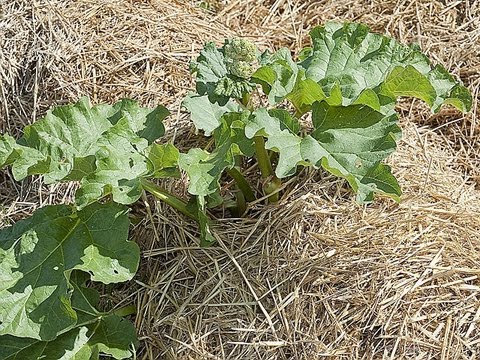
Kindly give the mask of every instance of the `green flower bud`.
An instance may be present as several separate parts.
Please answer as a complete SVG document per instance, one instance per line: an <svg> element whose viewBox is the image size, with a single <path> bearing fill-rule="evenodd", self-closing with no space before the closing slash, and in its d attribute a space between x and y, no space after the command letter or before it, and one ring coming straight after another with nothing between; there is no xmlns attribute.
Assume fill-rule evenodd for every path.
<svg viewBox="0 0 480 360"><path fill-rule="evenodd" d="M231 74L244 79L249 79L255 70L257 59L257 50L255 44L245 39L237 38L228 41L224 47L224 51L227 68Z"/></svg>
<svg viewBox="0 0 480 360"><path fill-rule="evenodd" d="M225 55L228 60L252 62L256 60L256 56L257 50L255 44L254 44L248 40L240 38L235 38L228 41L224 48L225 50Z"/></svg>

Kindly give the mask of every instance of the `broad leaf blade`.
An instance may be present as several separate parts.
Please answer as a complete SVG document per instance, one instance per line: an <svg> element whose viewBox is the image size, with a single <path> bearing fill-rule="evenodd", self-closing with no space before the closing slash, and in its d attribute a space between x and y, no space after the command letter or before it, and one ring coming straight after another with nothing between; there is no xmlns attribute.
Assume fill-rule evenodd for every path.
<svg viewBox="0 0 480 360"><path fill-rule="evenodd" d="M47 183L72 180L80 181L81 185L76 197L77 205L83 207L107 195L111 194L116 202L127 204L133 203L140 197L142 189L140 182L141 177L154 176L155 168L173 168L171 161L166 165L157 163L153 167L148 155L152 153L153 141L164 134L164 127L162 121L168 114L167 110L160 106L154 109L143 108L131 100L123 100L113 105L100 105L92 107L85 98L73 105L60 106L49 111L45 117L24 129L24 135L16 143L7 135L0 137L0 167L11 165L13 174L16 180L20 180L31 174L43 174Z"/></svg>
<svg viewBox="0 0 480 360"><path fill-rule="evenodd" d="M134 101L129 99L123 99L112 106L112 110L109 111L114 114L109 117L110 122L115 125L119 121L125 120L129 127L140 137L147 140L150 145L152 143L165 134L165 128L162 122L170 113L164 106L158 106L152 109L141 107Z"/></svg>
<svg viewBox="0 0 480 360"><path fill-rule="evenodd" d="M133 347L137 344L136 333L133 324L115 315L98 312L96 308L98 304L99 294L95 289L85 288L84 282L88 279L89 275L75 270L72 274L71 279L74 290L72 296L72 306L78 315L78 323L74 328L63 333L51 341L45 341L29 338L20 338L9 335L0 336L0 358L7 360L34 360L42 358L54 360L89 360L93 358L98 358L98 353L109 355L117 359L131 358Z"/></svg>
<svg viewBox="0 0 480 360"><path fill-rule="evenodd" d="M232 101L228 101L225 105L220 105L217 103L210 101L207 95L200 95L190 94L182 101L182 105L191 113L191 119L198 130L203 130L206 136L210 136L215 129L221 125L221 117L228 112L236 112L241 110L239 105Z"/></svg>
<svg viewBox="0 0 480 360"><path fill-rule="evenodd" d="M245 129L246 137L251 138L258 136L267 137L266 148L279 153L278 163L275 172L277 177L282 178L295 174L297 165L321 167L335 175L345 178L357 194L357 199L361 202L371 201L375 192L383 193L397 200L401 193L397 182L390 172L390 168L380 163L397 147L395 142L400 136L400 130L396 124L397 120L396 114L387 116L365 105L335 106L323 101L313 103L313 120L314 130L311 135L304 137L299 136L291 131L288 127L282 125L281 119L276 117L265 109L259 109L248 119Z"/></svg>
<svg viewBox="0 0 480 360"><path fill-rule="evenodd" d="M347 105L352 103L366 89L374 90L378 94L387 95L393 103L400 96L409 96L421 99L431 106L432 110L437 111L443 103L448 103L463 111L468 111L471 107L471 97L467 89L440 66L433 67L427 57L415 46L407 46L383 35L372 33L368 27L364 25L352 23L341 24L337 23L327 23L326 25L314 28L310 33L313 43L313 48L299 65L305 72L305 77L319 83L328 97L334 84L339 84L343 99L342 104Z"/></svg>
<svg viewBox="0 0 480 360"><path fill-rule="evenodd" d="M127 241L129 223L126 208L112 203L103 204L95 203L77 212L65 205L49 206L37 210L30 218L21 221L10 227L0 230L0 272L2 279L0 287L0 333L49 341L76 324L77 314L72 307L70 299L70 272L75 269L89 272L92 280L106 283L121 282L131 279L135 273L139 263L139 248L135 243Z"/></svg>
<svg viewBox="0 0 480 360"><path fill-rule="evenodd" d="M379 163L396 149L396 141L402 133L397 125L397 115L384 115L365 105L331 106L326 102L314 103L312 117L314 125L314 130L310 137L304 139L302 151L304 158L316 166L321 166L333 174L345 178L357 193L357 200L361 202L372 201L374 192L379 192L398 200L401 193L397 181L390 172L390 168Z"/></svg>

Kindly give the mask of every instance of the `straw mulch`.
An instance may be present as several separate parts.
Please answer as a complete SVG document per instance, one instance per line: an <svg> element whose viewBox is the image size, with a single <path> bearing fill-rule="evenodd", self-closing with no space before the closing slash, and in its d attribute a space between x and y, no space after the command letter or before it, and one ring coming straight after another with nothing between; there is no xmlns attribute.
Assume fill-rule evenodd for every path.
<svg viewBox="0 0 480 360"><path fill-rule="evenodd" d="M447 1L408 0L228 1L0 0L0 130L19 134L22 127L42 115L53 104L71 102L86 94L95 102L113 101L127 96L136 99L145 105L165 104L176 114L181 99L192 85L188 72L188 63L207 38L219 41L234 34L253 38L264 48L286 46L293 50L308 43L308 29L329 19L352 20L367 23L376 31L389 34L404 42L418 42L435 62L441 62L470 88L476 101L473 112L465 116L448 108L433 116L419 101L405 101L400 104L404 134L397 153L389 159L404 191L400 205L383 198L366 207L357 205L344 182L322 173L304 172L287 184L283 200L277 206L253 205L248 219L219 219L214 226L220 246L205 250L197 247L197 226L151 198L133 210L144 218L131 232L142 245L143 260L136 280L104 295L105 304L137 304L138 312L134 320L141 340L138 359L480 359L480 121L477 116L480 87L480 2L475 0ZM47 188L38 177L15 185L7 171L0 172L0 227L26 216L39 206L70 200L75 186L70 184ZM169 120L169 133L181 133L176 142L195 137L184 115L174 115ZM165 184L181 195L186 193L185 182Z"/></svg>

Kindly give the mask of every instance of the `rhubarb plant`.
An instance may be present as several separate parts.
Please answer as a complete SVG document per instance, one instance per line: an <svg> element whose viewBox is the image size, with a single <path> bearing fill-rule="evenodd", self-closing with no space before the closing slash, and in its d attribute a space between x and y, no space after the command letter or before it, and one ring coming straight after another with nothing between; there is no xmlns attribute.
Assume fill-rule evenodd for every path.
<svg viewBox="0 0 480 360"><path fill-rule="evenodd" d="M101 354L120 359L135 357L136 336L134 326L122 317L135 311L130 307L104 312L98 308L99 294L87 285L91 282L110 284L132 280L139 263L139 248L128 236L129 225L128 206L138 201L145 191L200 224L200 246L212 245L217 240L211 226L210 208L224 206L236 217L248 214L249 203L267 200L272 204L280 200L283 179L294 176L303 168L321 169L346 180L360 203L372 202L376 193L400 201L400 187L385 160L394 150L401 135L395 106L399 97L412 97L425 101L435 113L446 103L464 112L470 110L472 100L469 91L440 65L433 65L416 46L403 45L392 39L372 32L365 25L329 23L311 30L312 46L299 50L296 58L286 49L260 52L252 42L244 39L229 39L220 47L208 42L190 68L196 79L196 88L182 102L197 130L212 139L205 148L192 148L182 153L171 143L162 140L166 130L162 122L170 113L163 106L144 108L131 100L93 106L85 98L75 104L55 107L42 119L24 128L22 137L16 139L7 134L0 135L0 168L9 167L15 180L19 181L31 175L41 175L46 184L74 181L78 184L73 204L50 205L36 210L30 217L0 231L0 359L98 359ZM177 198L157 184L157 179L178 177L182 171L187 175L190 199ZM224 199L224 182L235 183L234 199ZM251 186L256 172L245 172L246 167L258 170L262 186Z"/></svg>
<svg viewBox="0 0 480 360"><path fill-rule="evenodd" d="M394 150L401 135L395 105L400 97L412 97L425 101L435 113L446 103L464 112L469 111L472 101L469 91L441 65L433 65L416 45L404 45L388 37L371 32L367 26L353 23L329 23L311 30L312 46L300 50L297 59L293 59L289 49L284 48L272 53L268 51L260 53L250 41L243 39L228 40L219 48L208 42L191 66L191 72L196 75L196 91L189 94L183 103L197 129L207 136L213 136L216 145L213 151L192 149L186 154L180 154L179 167L187 172L192 181L189 188L191 194L204 198L219 191L223 172L236 173L244 158L255 156L263 181L262 196L268 196L271 202L277 202L283 179L295 175L300 167L320 168L347 181L360 203L371 202L377 193L400 201L401 189L390 168L384 161ZM243 181L237 185L242 193L237 198L237 213L244 213L252 191ZM302 126L306 121L310 126Z"/></svg>

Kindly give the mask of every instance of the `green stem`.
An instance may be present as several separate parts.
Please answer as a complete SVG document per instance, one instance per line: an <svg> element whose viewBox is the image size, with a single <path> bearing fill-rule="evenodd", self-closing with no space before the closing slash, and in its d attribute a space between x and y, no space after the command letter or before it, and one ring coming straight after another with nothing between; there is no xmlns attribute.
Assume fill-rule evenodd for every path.
<svg viewBox="0 0 480 360"><path fill-rule="evenodd" d="M276 191L281 185L281 180L275 176L271 162L270 157L265 147L265 141L263 136L254 136L255 149L257 158L258 165L260 169L262 176L265 180L263 188L265 195L268 195ZM268 198L270 203L278 202L279 198L279 192L273 195Z"/></svg>
<svg viewBox="0 0 480 360"><path fill-rule="evenodd" d="M264 137L260 135L254 137L255 150L258 164L259 168L261 172L262 176L265 180L263 187L264 195L268 195L276 191L281 185L281 180L275 176L272 165L270 157L265 147L265 142ZM244 94L241 100L241 102L245 107L251 111L253 111L250 101L251 95L249 94ZM269 202L272 203L278 202L279 198L279 193L277 192L268 198Z"/></svg>
<svg viewBox="0 0 480 360"><path fill-rule="evenodd" d="M194 220L199 222L198 215L189 210L187 206L187 203L173 195L158 185L146 179L142 179L141 182L143 188L158 199L168 204L185 215Z"/></svg>
<svg viewBox="0 0 480 360"><path fill-rule="evenodd" d="M262 177L266 179L274 174L269 155L265 147L265 141L262 135L254 137L255 150L258 164Z"/></svg>
<svg viewBox="0 0 480 360"><path fill-rule="evenodd" d="M123 317L130 315L136 314L137 313L136 308L136 306L132 304L133 305L128 305L120 308L118 309L113 310L113 313L118 316Z"/></svg>
<svg viewBox="0 0 480 360"><path fill-rule="evenodd" d="M238 188L240 189L244 196L246 201L251 202L257 199L250 185L245 178L237 168L227 169L227 172L229 176L233 178Z"/></svg>
<svg viewBox="0 0 480 360"><path fill-rule="evenodd" d="M247 208L247 203L245 199L244 195L241 191L237 191L235 194L235 200L236 198L235 206L230 209L231 212L234 217L238 217L239 218L243 216L246 212Z"/></svg>
<svg viewBox="0 0 480 360"><path fill-rule="evenodd" d="M263 188L266 195L272 194L272 195L268 197L268 199L270 203L274 203L278 202L280 198L280 194L277 190L280 188L282 183L280 179L275 176L271 177L270 177L268 181L264 184Z"/></svg>

